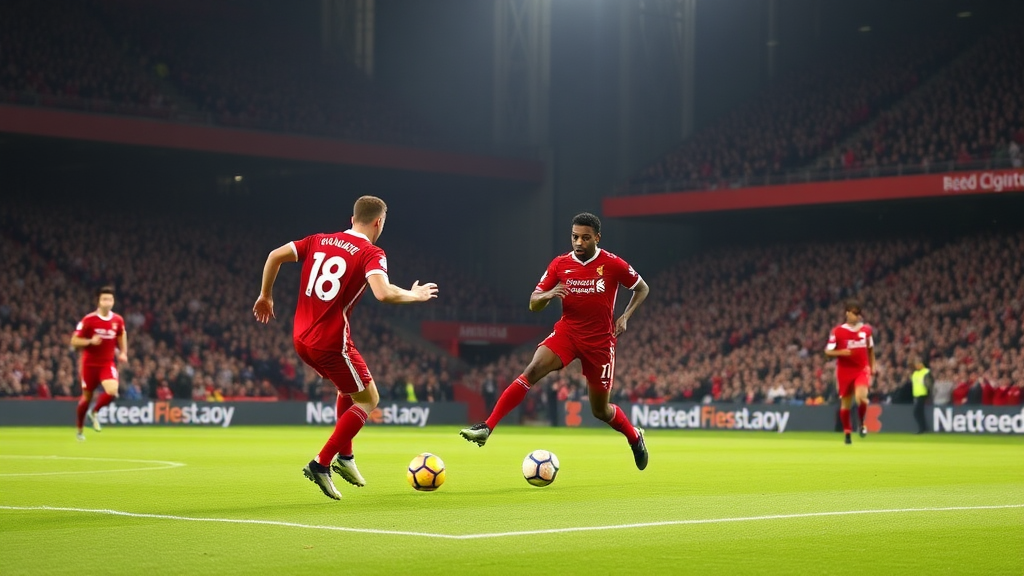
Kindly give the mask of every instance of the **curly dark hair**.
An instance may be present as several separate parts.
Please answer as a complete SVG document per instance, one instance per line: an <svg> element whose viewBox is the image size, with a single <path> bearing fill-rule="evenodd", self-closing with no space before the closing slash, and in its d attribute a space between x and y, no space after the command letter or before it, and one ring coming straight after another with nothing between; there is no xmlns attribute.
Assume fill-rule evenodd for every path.
<svg viewBox="0 0 1024 576"><path fill-rule="evenodd" d="M595 234L600 234L601 228L601 221L597 216L591 213L585 212L576 215L572 220L572 225L588 226L592 228Z"/></svg>

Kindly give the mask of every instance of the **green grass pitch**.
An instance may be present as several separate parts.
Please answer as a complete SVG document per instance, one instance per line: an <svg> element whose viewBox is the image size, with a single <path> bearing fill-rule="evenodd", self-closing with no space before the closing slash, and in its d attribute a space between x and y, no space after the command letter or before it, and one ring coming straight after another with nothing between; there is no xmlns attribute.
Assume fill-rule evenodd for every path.
<svg viewBox="0 0 1024 576"><path fill-rule="evenodd" d="M612 431L499 427L484 449L463 441L454 427L365 428L356 441L357 461L369 484L360 490L335 479L345 498L339 502L329 500L299 472L329 434L328 428L137 429L109 428L76 443L72 428L0 428L0 574L354 574L475 574L848 574L858 576L900 574L1024 574L1024 438L998 437L874 435L844 447L839 434L648 431L651 464L645 472L636 471L626 442ZM447 483L434 493L417 493L406 484L405 467L412 457L427 450L442 457L447 467ZM555 451L562 465L556 482L545 489L528 486L520 472L522 457L537 447Z"/></svg>

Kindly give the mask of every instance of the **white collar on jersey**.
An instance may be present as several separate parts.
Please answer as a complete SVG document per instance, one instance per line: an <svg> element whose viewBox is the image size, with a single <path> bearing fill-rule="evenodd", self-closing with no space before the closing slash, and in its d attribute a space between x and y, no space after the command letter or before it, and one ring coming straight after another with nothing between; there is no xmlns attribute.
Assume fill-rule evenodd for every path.
<svg viewBox="0 0 1024 576"><path fill-rule="evenodd" d="M865 324L862 322L855 327L847 323L845 323L841 326L851 331L857 331L861 330L864 326Z"/></svg>
<svg viewBox="0 0 1024 576"><path fill-rule="evenodd" d="M572 258L579 263L584 266L595 260L601 253L601 249L597 248L594 255L585 262L581 261L576 257L575 252L572 252Z"/></svg>
<svg viewBox="0 0 1024 576"><path fill-rule="evenodd" d="M113 314L112 310L107 316L100 315L98 311L94 313L97 314L95 315L105 321L109 321L113 318Z"/></svg>
<svg viewBox="0 0 1024 576"><path fill-rule="evenodd" d="M351 229L347 230L343 232L363 239L369 241L368 237L361 233L355 231Z"/></svg>

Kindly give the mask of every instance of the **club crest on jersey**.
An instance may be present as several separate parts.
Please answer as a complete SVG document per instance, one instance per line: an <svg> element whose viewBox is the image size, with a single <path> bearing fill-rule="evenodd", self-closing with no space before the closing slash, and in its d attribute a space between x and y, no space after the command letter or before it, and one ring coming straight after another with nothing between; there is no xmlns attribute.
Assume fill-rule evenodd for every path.
<svg viewBox="0 0 1024 576"><path fill-rule="evenodd" d="M599 276L603 276L604 266L605 265L601 265L596 268L596 271Z"/></svg>

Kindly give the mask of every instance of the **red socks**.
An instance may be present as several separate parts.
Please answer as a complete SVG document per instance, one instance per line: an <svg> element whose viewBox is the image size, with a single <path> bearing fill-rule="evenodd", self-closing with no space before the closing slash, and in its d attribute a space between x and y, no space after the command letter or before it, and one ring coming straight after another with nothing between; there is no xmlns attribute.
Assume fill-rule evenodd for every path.
<svg viewBox="0 0 1024 576"><path fill-rule="evenodd" d="M635 444L639 439L638 433L625 414L618 406L613 404L615 413L612 419L608 423L612 428L625 436L630 444Z"/></svg>
<svg viewBox="0 0 1024 576"><path fill-rule="evenodd" d="M843 426L844 433L850 434L852 430L851 421L851 416L850 409L846 408L840 408L839 414L841 422Z"/></svg>
<svg viewBox="0 0 1024 576"><path fill-rule="evenodd" d="M486 421L487 426L492 430L495 428L499 421L520 404L530 390L530 385L527 381L524 375L520 375L516 380L505 389L495 405L494 409Z"/></svg>
<svg viewBox="0 0 1024 576"><path fill-rule="evenodd" d="M94 407L92 411L96 412L100 409L106 406L112 402L116 397L111 395L104 391L100 394Z"/></svg>
<svg viewBox="0 0 1024 576"><path fill-rule="evenodd" d="M866 414L869 403L866 401L862 403L858 403L858 415L860 426L862 427L866 426L865 422Z"/></svg>
<svg viewBox="0 0 1024 576"><path fill-rule="evenodd" d="M78 429L82 429L84 425L84 420L89 406L90 400L87 400L83 395L80 399L77 405L76 412L76 424Z"/></svg>
<svg viewBox="0 0 1024 576"><path fill-rule="evenodd" d="M336 404L336 408L335 413L336 417L340 419L341 415L345 413L353 404L353 401L350 395L343 394L339 393L337 399Z"/></svg>
<svg viewBox="0 0 1024 576"><path fill-rule="evenodd" d="M366 412L358 406L352 405L338 418L334 432L317 457L317 461L324 466L329 466L335 455L352 456L352 439L361 430L367 418Z"/></svg>

